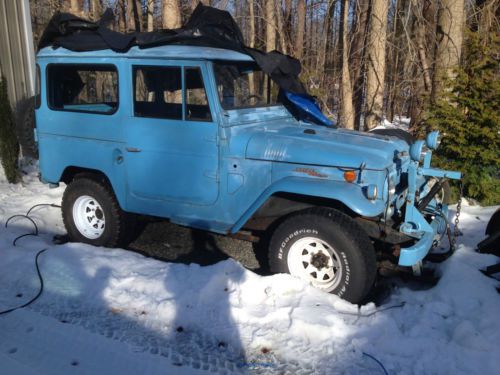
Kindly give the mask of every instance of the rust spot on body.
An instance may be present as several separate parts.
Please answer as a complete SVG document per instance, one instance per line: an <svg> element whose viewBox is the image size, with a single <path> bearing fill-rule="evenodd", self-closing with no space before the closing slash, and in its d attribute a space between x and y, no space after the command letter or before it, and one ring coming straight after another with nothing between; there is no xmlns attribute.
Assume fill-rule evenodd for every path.
<svg viewBox="0 0 500 375"><path fill-rule="evenodd" d="M316 170L311 168L297 168L294 170L295 172L304 173L310 176L322 178L326 178L328 176L325 174L320 173Z"/></svg>

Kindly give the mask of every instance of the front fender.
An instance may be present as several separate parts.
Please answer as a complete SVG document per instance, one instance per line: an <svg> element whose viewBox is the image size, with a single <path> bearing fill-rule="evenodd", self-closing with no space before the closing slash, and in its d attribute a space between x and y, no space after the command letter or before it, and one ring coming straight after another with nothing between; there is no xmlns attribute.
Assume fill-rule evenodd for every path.
<svg viewBox="0 0 500 375"><path fill-rule="evenodd" d="M340 181L324 180L295 177L286 177L274 183L266 189L235 224L231 229L231 233L236 233L266 201L272 195L276 193L290 193L304 195L314 197L328 198L334 200L340 201L357 214L368 217L374 217L379 215L384 211L385 205L382 200L371 201L366 198L361 187L355 184Z"/></svg>

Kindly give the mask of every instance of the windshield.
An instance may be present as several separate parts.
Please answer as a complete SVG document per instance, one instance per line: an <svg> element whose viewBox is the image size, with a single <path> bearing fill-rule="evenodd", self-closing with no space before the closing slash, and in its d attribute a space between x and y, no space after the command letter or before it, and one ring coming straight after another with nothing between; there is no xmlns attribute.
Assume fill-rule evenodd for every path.
<svg viewBox="0 0 500 375"><path fill-rule="evenodd" d="M222 62L218 63L214 63L214 70L219 97L222 107L226 110L268 106L277 104L277 98L278 88L258 66L252 62Z"/></svg>

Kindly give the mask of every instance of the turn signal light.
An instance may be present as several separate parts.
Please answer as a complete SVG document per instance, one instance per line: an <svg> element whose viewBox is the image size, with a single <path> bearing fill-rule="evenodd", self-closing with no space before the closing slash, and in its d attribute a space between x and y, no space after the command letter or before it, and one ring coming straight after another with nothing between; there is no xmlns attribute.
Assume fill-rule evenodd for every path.
<svg viewBox="0 0 500 375"><path fill-rule="evenodd" d="M356 181L357 176L355 171L353 170L349 170L344 172L344 180L347 182L351 183L355 181Z"/></svg>

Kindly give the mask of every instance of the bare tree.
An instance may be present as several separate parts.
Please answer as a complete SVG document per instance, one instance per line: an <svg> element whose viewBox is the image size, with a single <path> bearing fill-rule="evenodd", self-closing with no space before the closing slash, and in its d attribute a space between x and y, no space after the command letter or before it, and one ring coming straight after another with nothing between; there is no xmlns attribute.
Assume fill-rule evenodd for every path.
<svg viewBox="0 0 500 375"><path fill-rule="evenodd" d="M412 0L412 5L413 11L415 15L416 20L415 33L415 40L418 53L419 62L421 66L423 75L423 79L425 86L426 91L430 92L432 85L430 63L427 55L426 36L426 25L423 13L423 9L420 5L427 7L431 0L427 0L423 1Z"/></svg>
<svg viewBox="0 0 500 375"><path fill-rule="evenodd" d="M119 0L118 6L119 12L119 16L118 20L119 30L124 33L127 29L126 16L126 0Z"/></svg>
<svg viewBox="0 0 500 375"><path fill-rule="evenodd" d="M436 33L437 35L437 42L435 56L435 62L431 96L434 101L444 88L444 82L448 79L452 79L454 76L453 70L458 66L460 60L463 37L463 31L465 19L464 8L464 0L442 0L438 9L438 20Z"/></svg>
<svg viewBox="0 0 500 375"><path fill-rule="evenodd" d="M361 115L364 101L363 101L365 62L365 47L369 28L368 27L368 23L370 7L370 0L358 0L355 4L355 18L352 35L353 35L350 51L350 64L351 80L353 87L353 92L355 112L355 125L358 130L360 127Z"/></svg>
<svg viewBox="0 0 500 375"><path fill-rule="evenodd" d="M370 18L370 29L367 42L367 66L366 89L366 108L365 123L367 129L371 129L377 126L382 119L383 115L384 84L385 82L385 66L388 10L389 2L385 0L373 0L372 5L372 10Z"/></svg>
<svg viewBox="0 0 500 375"><path fill-rule="evenodd" d="M339 33L339 43L342 53L342 71L341 88L342 92L340 117L344 127L350 129L354 129L354 119L352 89L350 79L349 67L348 34L348 24L349 0L342 0L341 7L340 32Z"/></svg>
<svg viewBox="0 0 500 375"><path fill-rule="evenodd" d="M99 19L102 13L102 1L100 0L91 0L90 5L90 13L92 18L96 20Z"/></svg>
<svg viewBox="0 0 500 375"><path fill-rule="evenodd" d="M295 57L300 60L303 56L304 46L305 28L306 16L306 0L298 0L297 5L296 11L297 15L297 21L295 41Z"/></svg>
<svg viewBox="0 0 500 375"><path fill-rule="evenodd" d="M69 8L67 7L68 3L66 3L66 7L69 12L73 14L81 17L84 16L83 11L83 0L70 0L69 4Z"/></svg>
<svg viewBox="0 0 500 375"><path fill-rule="evenodd" d="M163 0L162 18L162 22L163 28L172 29L181 27L181 11L180 4L179 0Z"/></svg>
<svg viewBox="0 0 500 375"><path fill-rule="evenodd" d="M127 0L127 8L126 12L127 16L127 27L128 31L141 31L142 27L141 22L142 24L142 4L140 0Z"/></svg>
<svg viewBox="0 0 500 375"><path fill-rule="evenodd" d="M319 53L318 67L323 71L323 75L326 71L327 59L328 51L331 46L332 23L333 19L333 15L335 8L336 0L329 0L323 28L324 32L322 40L320 39L322 43L321 47L321 51Z"/></svg>
<svg viewBox="0 0 500 375"><path fill-rule="evenodd" d="M153 31L154 27L154 9L155 1L153 0L147 0L146 6L147 18L147 31L149 32Z"/></svg>
<svg viewBox="0 0 500 375"><path fill-rule="evenodd" d="M274 0L265 0L265 6L266 28L266 51L272 51L276 49L276 18L275 11Z"/></svg>
<svg viewBox="0 0 500 375"><path fill-rule="evenodd" d="M275 11L278 30L279 41L280 43L281 51L286 54L287 52L287 48L286 35L284 25L284 20L283 11L282 7L281 0L277 0L275 4Z"/></svg>
<svg viewBox="0 0 500 375"><path fill-rule="evenodd" d="M249 44L250 48L255 48L255 13L254 0L249 0L249 28L250 26ZM249 76L249 87L250 93L254 94L255 92L255 85L254 76L252 72Z"/></svg>

